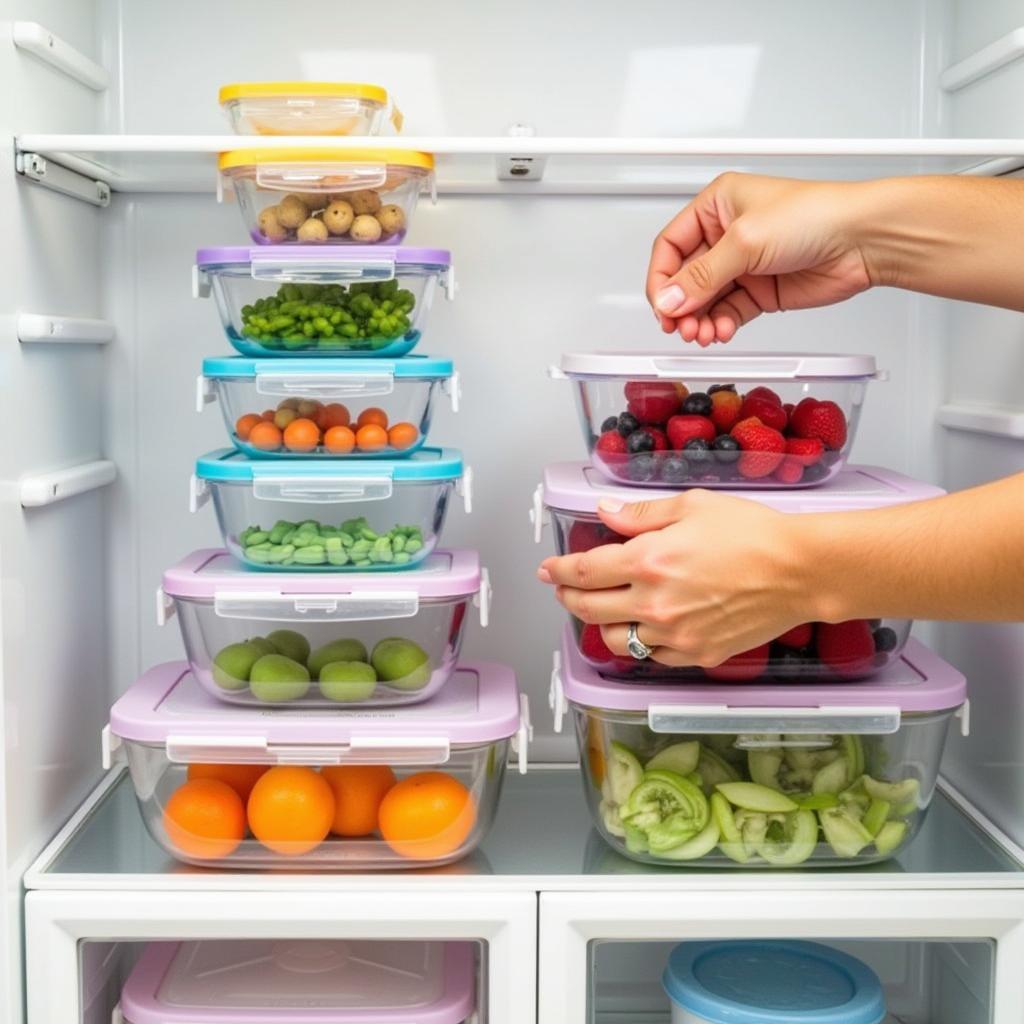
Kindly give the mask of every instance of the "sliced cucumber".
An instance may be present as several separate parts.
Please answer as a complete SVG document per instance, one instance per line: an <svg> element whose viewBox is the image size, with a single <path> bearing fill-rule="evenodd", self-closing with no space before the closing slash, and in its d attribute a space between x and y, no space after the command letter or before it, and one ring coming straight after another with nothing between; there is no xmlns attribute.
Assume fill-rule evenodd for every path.
<svg viewBox="0 0 1024 1024"><path fill-rule="evenodd" d="M797 804L786 795L772 788L750 782L730 782L719 784L716 788L732 805L747 810L766 813L786 813L797 809Z"/></svg>
<svg viewBox="0 0 1024 1024"><path fill-rule="evenodd" d="M602 801L599 806L599 811L601 818L606 830L612 835L621 838L625 837L626 831L617 806L607 801Z"/></svg>
<svg viewBox="0 0 1024 1024"><path fill-rule="evenodd" d="M688 841L696 835L698 830L692 827L693 818L682 812L673 815L648 830L647 835L648 844L652 853L658 853L675 848Z"/></svg>
<svg viewBox="0 0 1024 1024"><path fill-rule="evenodd" d="M666 769L655 769L644 774L642 782L630 794L623 816L631 825L647 831L670 818L675 818L678 828L680 822L687 821L687 827L694 833L701 831L707 823L710 814L708 802L701 789L684 777Z"/></svg>
<svg viewBox="0 0 1024 1024"><path fill-rule="evenodd" d="M723 782L740 781L740 774L734 767L717 752L702 744L697 770L701 777L705 794L709 796L713 793L716 785Z"/></svg>
<svg viewBox="0 0 1024 1024"><path fill-rule="evenodd" d="M685 777L697 770L701 751L699 740L675 743L658 752L645 766L645 770L669 769Z"/></svg>
<svg viewBox="0 0 1024 1024"><path fill-rule="evenodd" d="M717 823L711 817L700 832L682 844L670 849L661 851L657 854L659 858L674 861L684 861L698 859L705 856L713 850L718 843L720 834Z"/></svg>
<svg viewBox="0 0 1024 1024"><path fill-rule="evenodd" d="M873 800L883 800L893 805L893 811L896 816L901 816L911 813L916 809L920 790L918 779L909 778L897 783L890 783L879 781L865 775L862 780L865 791Z"/></svg>
<svg viewBox="0 0 1024 1024"><path fill-rule="evenodd" d="M790 794L801 810L817 811L837 807L840 803L839 797L831 793L822 793L818 794Z"/></svg>
<svg viewBox="0 0 1024 1024"><path fill-rule="evenodd" d="M627 824L624 826L625 836L625 843L627 851L634 853L644 853L648 852L648 845L645 833Z"/></svg>
<svg viewBox="0 0 1024 1024"><path fill-rule="evenodd" d="M842 807L819 812L819 819L826 839L837 856L843 858L855 858L863 848L873 842L874 838L861 822L849 814Z"/></svg>
<svg viewBox="0 0 1024 1024"><path fill-rule="evenodd" d="M877 837L883 826L887 822L891 808L891 804L883 800L873 800L865 814L862 820L863 825L873 836Z"/></svg>
<svg viewBox="0 0 1024 1024"><path fill-rule="evenodd" d="M748 770L751 780L758 785L781 791L780 772L783 764L784 754L779 748L765 748L763 749L753 749L748 752Z"/></svg>
<svg viewBox="0 0 1024 1024"><path fill-rule="evenodd" d="M884 824L874 840L876 850L884 856L894 852L906 839L908 832L908 827L905 822L897 821L891 821Z"/></svg>
<svg viewBox="0 0 1024 1024"><path fill-rule="evenodd" d="M769 863L776 866L793 866L804 862L812 855L817 844L819 827L817 819L813 811L801 809L786 815L781 823L773 822L768 828L765 839L757 848L757 852ZM781 834L777 839L774 834L777 830Z"/></svg>
<svg viewBox="0 0 1024 1024"><path fill-rule="evenodd" d="M849 769L849 776L851 780L856 779L865 772L865 760L863 746L860 736L854 735L845 735L840 738L840 749L847 761Z"/></svg>
<svg viewBox="0 0 1024 1024"><path fill-rule="evenodd" d="M764 813L740 809L735 812L734 819L741 832L741 839L743 848L748 857L753 856L765 839L769 825L769 816Z"/></svg>
<svg viewBox="0 0 1024 1024"><path fill-rule="evenodd" d="M837 795L849 785L850 780L849 765L845 756L818 770L814 777L812 785L812 793L817 794L829 793Z"/></svg>
<svg viewBox="0 0 1024 1024"><path fill-rule="evenodd" d="M621 806L626 804L631 794L643 780L643 770L639 760L631 749L614 739L610 744L606 776L609 786L611 801Z"/></svg>
<svg viewBox="0 0 1024 1024"><path fill-rule="evenodd" d="M711 814L718 824L723 841L736 844L741 838L741 832L735 821L734 815L731 805L721 793L714 793L710 799L710 806Z"/></svg>

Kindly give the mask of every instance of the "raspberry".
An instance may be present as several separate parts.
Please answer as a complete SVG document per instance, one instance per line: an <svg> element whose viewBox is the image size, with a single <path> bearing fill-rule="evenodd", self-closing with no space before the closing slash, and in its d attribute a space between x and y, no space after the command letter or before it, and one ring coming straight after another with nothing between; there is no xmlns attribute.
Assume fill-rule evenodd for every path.
<svg viewBox="0 0 1024 1024"><path fill-rule="evenodd" d="M568 533L567 544L568 553L581 553L606 544L622 543L627 539L614 532L600 522L591 522L583 520L578 520L573 523Z"/></svg>
<svg viewBox="0 0 1024 1024"><path fill-rule="evenodd" d="M774 472L774 478L783 484L792 486L801 482L804 474L804 468L798 459L792 456L785 455L781 464Z"/></svg>
<svg viewBox="0 0 1024 1024"><path fill-rule="evenodd" d="M596 450L606 454L626 454L627 450L625 438L620 434L618 430L609 430L601 434L596 444Z"/></svg>

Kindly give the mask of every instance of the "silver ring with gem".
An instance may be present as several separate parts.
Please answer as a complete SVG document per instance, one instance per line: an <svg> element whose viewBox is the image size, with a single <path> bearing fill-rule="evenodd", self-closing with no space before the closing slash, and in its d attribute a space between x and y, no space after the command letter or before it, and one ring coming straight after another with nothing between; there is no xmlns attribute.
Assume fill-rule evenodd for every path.
<svg viewBox="0 0 1024 1024"><path fill-rule="evenodd" d="M649 659L654 652L654 648L647 645L638 637L638 623L634 622L629 625L627 633L627 648L628 652L633 659L640 661Z"/></svg>

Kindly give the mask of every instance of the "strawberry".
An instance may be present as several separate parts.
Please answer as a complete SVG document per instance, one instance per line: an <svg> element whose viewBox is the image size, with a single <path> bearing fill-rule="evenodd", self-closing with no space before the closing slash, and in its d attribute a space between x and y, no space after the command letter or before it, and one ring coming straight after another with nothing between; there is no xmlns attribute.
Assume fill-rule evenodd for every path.
<svg viewBox="0 0 1024 1024"><path fill-rule="evenodd" d="M592 624L584 624L582 628L579 639L579 648L582 655L587 661L599 664L606 664L617 660L616 656L607 646L602 636L600 626Z"/></svg>
<svg viewBox="0 0 1024 1024"><path fill-rule="evenodd" d="M646 433L652 437L654 441L654 446L653 451L658 452L668 450L669 446L668 439L664 431L655 427L646 427Z"/></svg>
<svg viewBox="0 0 1024 1024"><path fill-rule="evenodd" d="M825 447L832 450L839 450L844 446L847 439L847 424L846 419L840 407L832 401L818 401L807 397L795 409L789 425L789 432L795 438L816 438L822 441Z"/></svg>
<svg viewBox="0 0 1024 1024"><path fill-rule="evenodd" d="M774 478L781 483L791 486L800 483L804 475L804 468L800 461L794 457L789 455L785 455L781 464L774 472Z"/></svg>
<svg viewBox="0 0 1024 1024"><path fill-rule="evenodd" d="M596 450L605 454L611 455L620 454L625 455L627 452L626 440L618 430L608 430L601 434L596 444Z"/></svg>
<svg viewBox="0 0 1024 1024"><path fill-rule="evenodd" d="M602 523L578 520L573 523L569 531L567 541L567 551L571 554L584 552L603 545L624 542L626 538L612 531Z"/></svg>
<svg viewBox="0 0 1024 1024"><path fill-rule="evenodd" d="M766 643L748 651L733 656L718 666L705 668L705 672L708 677L717 681L730 682L748 682L756 679L763 674L767 666L770 650L770 645Z"/></svg>
<svg viewBox="0 0 1024 1024"><path fill-rule="evenodd" d="M724 389L711 393L712 409L710 419L720 433L728 433L740 417L740 409L743 404L742 398L734 391Z"/></svg>
<svg viewBox="0 0 1024 1024"><path fill-rule="evenodd" d="M806 623L794 627L777 638L776 642L788 648L799 649L810 646L814 633L813 623Z"/></svg>
<svg viewBox="0 0 1024 1024"><path fill-rule="evenodd" d="M843 679L853 679L862 676L873 668L875 649L874 638L867 620L850 620L836 624L822 623L817 624L816 648L820 661Z"/></svg>
<svg viewBox="0 0 1024 1024"><path fill-rule="evenodd" d="M737 466L740 475L750 480L768 476L776 470L784 459L785 439L780 432L764 425L756 416L739 421L730 433L739 442L741 453Z"/></svg>
<svg viewBox="0 0 1024 1024"><path fill-rule="evenodd" d="M787 419L791 417L796 406L792 403L783 403L782 407L787 416Z"/></svg>
<svg viewBox="0 0 1024 1024"><path fill-rule="evenodd" d="M672 417L668 422L666 429L669 442L673 450L682 450L687 441L697 438L705 440L710 444L715 440L717 433L714 423L707 417L695 415L678 415Z"/></svg>
<svg viewBox="0 0 1024 1024"><path fill-rule="evenodd" d="M745 399L756 398L768 400L781 407L782 403L780 396L773 390L765 386L759 386L746 393Z"/></svg>
<svg viewBox="0 0 1024 1024"><path fill-rule="evenodd" d="M745 419L756 415L765 425L781 432L786 428L788 418L780 404L765 397L748 395L743 401L739 411L739 419Z"/></svg>
<svg viewBox="0 0 1024 1024"><path fill-rule="evenodd" d="M809 467L820 461L824 453L824 443L818 438L787 438L786 449L787 456L793 457L802 467Z"/></svg>
<svg viewBox="0 0 1024 1024"><path fill-rule="evenodd" d="M679 411L681 400L675 384L670 382L657 382L633 381L625 385L625 394L628 401L628 410L642 425L661 425L667 422L669 418Z"/></svg>

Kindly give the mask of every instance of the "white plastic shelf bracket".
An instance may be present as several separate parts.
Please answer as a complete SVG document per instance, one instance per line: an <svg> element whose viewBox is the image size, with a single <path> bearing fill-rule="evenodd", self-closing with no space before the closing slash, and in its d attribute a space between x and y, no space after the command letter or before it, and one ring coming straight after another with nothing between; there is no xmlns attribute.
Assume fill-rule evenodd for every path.
<svg viewBox="0 0 1024 1024"><path fill-rule="evenodd" d="M947 92L956 92L1012 62L1024 56L1024 25L1001 37L946 69L940 77L941 87Z"/></svg>
<svg viewBox="0 0 1024 1024"><path fill-rule="evenodd" d="M106 91L109 86L109 75L103 67L37 22L25 21L15 21L12 26L12 36L14 45L96 92Z"/></svg>
<svg viewBox="0 0 1024 1024"><path fill-rule="evenodd" d="M1024 440L1024 408L965 402L942 405L937 412L937 422L948 429L976 433L1017 440Z"/></svg>
<svg viewBox="0 0 1024 1024"><path fill-rule="evenodd" d="M78 317L55 316L46 314L19 314L17 318L17 338L22 343L105 344L114 339L114 325L107 320Z"/></svg>
<svg viewBox="0 0 1024 1024"><path fill-rule="evenodd" d="M27 180L68 196L82 200L96 206L105 207L109 206L111 197L111 187L105 182L69 169L37 153L26 151L17 151L15 155L16 172Z"/></svg>
<svg viewBox="0 0 1024 1024"><path fill-rule="evenodd" d="M25 508L46 506L105 486L115 481L117 473L115 464L108 460L97 460L82 464L22 478L19 484L20 504Z"/></svg>

